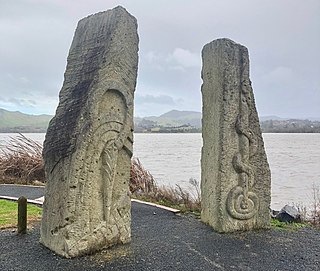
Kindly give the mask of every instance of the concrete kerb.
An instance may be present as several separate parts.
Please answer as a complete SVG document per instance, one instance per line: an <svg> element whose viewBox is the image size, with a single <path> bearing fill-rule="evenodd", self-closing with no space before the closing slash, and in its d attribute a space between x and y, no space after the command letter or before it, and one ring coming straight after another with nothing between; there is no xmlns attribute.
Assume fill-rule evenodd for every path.
<svg viewBox="0 0 320 271"><path fill-rule="evenodd" d="M43 201L39 200L42 198L38 198L40 199L34 200L27 199L27 202L33 204L37 205L41 207L43 205ZM0 196L0 199L3 199L13 201L18 201L18 198L16 197L4 196Z"/></svg>
<svg viewBox="0 0 320 271"><path fill-rule="evenodd" d="M149 202L139 200L135 199L131 199L131 201L155 207L169 211L175 213L175 214L180 213L180 210L157 204ZM34 200L32 200L28 199L27 202L33 204L40 206L42 206L44 201L44 196ZM14 201L18 201L18 199L17 197L1 196L0 195L0 199L4 199Z"/></svg>
<svg viewBox="0 0 320 271"><path fill-rule="evenodd" d="M44 185L39 186L35 185L19 184L0 184L2 186L13 186L26 187L39 188L43 188L46 186Z"/></svg>
<svg viewBox="0 0 320 271"><path fill-rule="evenodd" d="M143 201L135 199L131 199L132 202L135 202L144 204L159 208L172 212L176 214L176 213L180 213L180 210L165 206L154 203L148 202Z"/></svg>

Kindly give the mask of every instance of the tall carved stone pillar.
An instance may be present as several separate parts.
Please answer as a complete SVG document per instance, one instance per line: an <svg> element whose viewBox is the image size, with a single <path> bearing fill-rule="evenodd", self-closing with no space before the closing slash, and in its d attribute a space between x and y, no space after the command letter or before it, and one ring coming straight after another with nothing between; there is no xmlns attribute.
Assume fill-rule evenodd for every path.
<svg viewBox="0 0 320 271"><path fill-rule="evenodd" d="M270 220L269 210L271 177L263 142L251 84L249 77L249 60L247 48L228 39L218 39L204 46L202 53L203 64L202 73L203 84L202 89L203 110L202 129L203 143L201 163L201 169L202 221L210 225L219 232L228 232L264 228L268 228Z"/></svg>
<svg viewBox="0 0 320 271"><path fill-rule="evenodd" d="M129 242L131 237L131 206L129 194L130 162L132 154L133 108L134 91L136 84L138 57L138 40L136 19L120 6L110 10L86 17L79 22L70 48L64 82L60 94L60 99L56 114L50 123L46 136L43 153L47 183L41 228L41 242L56 253L66 257L73 257L92 252L116 244Z"/></svg>

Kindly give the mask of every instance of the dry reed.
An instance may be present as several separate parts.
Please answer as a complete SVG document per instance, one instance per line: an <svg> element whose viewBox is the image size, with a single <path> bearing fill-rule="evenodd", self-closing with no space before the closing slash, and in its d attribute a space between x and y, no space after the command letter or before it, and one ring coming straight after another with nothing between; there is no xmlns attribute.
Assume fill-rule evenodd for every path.
<svg viewBox="0 0 320 271"><path fill-rule="evenodd" d="M312 191L312 202L311 215L312 223L316 225L320 225L320 185L313 184Z"/></svg>
<svg viewBox="0 0 320 271"><path fill-rule="evenodd" d="M2 182L19 183L23 183L28 184L37 181L44 182L44 168L42 156L42 145L39 143L21 134L17 135L19 136L9 138L8 142L1 146L0 153L0 178Z"/></svg>
<svg viewBox="0 0 320 271"><path fill-rule="evenodd" d="M175 187L170 187L162 186L158 188L156 194L152 195L150 196L152 196L151 200L154 200L162 204L174 207L183 211L200 213L201 211L201 202L200 197L195 197L188 191L184 189L180 186L176 184Z"/></svg>
<svg viewBox="0 0 320 271"><path fill-rule="evenodd" d="M39 143L19 133L16 137L11 137L4 145L0 145L0 183L16 183L31 184L37 181L45 182L44 165L42 155L42 145ZM194 189L194 195L177 185L174 187L158 186L152 174L144 168L138 158L133 158L131 164L130 181L129 185L132 196L138 198L178 208L187 211L201 212L200 184L196 179L190 178L189 183ZM295 204L301 214L303 220L312 222L313 224L320 225L320 187L314 184L312 190L312 205L311 209L307 208L302 204Z"/></svg>
<svg viewBox="0 0 320 271"><path fill-rule="evenodd" d="M44 165L42 155L42 145L39 143L21 134L17 136L8 138L10 139L1 147L0 154L0 182L11 183L33 184L37 181L41 182L45 182ZM152 174L144 168L138 158L132 158L129 187L133 197L155 202L178 208L184 211L200 211L200 196L199 183L194 179L190 179L189 182L195 189L195 195L194 195L177 185L173 187L158 186Z"/></svg>
<svg viewBox="0 0 320 271"><path fill-rule="evenodd" d="M147 194L153 193L156 191L157 187L156 183L153 177L150 173L149 171L145 170L140 161L138 158L133 158L131 162L130 182L129 185L131 193L136 194L140 193Z"/></svg>
<svg viewBox="0 0 320 271"><path fill-rule="evenodd" d="M195 189L195 195L193 195L189 192L177 185L174 187L168 186L158 186L154 178L151 173L144 168L138 158L133 158L131 166L130 189L133 197L140 199L158 203L172 207L178 208L183 211L201 212L201 206L199 182L194 179L190 179L189 182Z"/></svg>
<svg viewBox="0 0 320 271"><path fill-rule="evenodd" d="M304 222L312 224L316 226L320 226L320 185L316 185L314 182L313 185L311 189L311 203L308 208L304 203L301 202L297 203L292 203L292 204L298 211L300 215L302 223L303 222Z"/></svg>

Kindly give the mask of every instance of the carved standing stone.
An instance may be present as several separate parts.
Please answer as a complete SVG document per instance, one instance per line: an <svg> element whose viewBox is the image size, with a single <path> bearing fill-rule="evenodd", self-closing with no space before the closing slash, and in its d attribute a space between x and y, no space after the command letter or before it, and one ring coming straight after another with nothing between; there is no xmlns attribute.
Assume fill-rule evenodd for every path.
<svg viewBox="0 0 320 271"><path fill-rule="evenodd" d="M201 218L219 232L228 232L261 228L268 228L270 219L269 210L271 177L259 124L258 115L255 106L253 92L249 75L249 60L247 48L228 39L218 39L204 46L202 53L203 64L202 75L203 83L202 88L203 112L202 127L203 143L201 165L202 172L201 181L202 211Z"/></svg>
<svg viewBox="0 0 320 271"><path fill-rule="evenodd" d="M73 257L89 253L119 243L128 243L131 238L131 206L129 194L130 160L132 155L133 107L133 100L136 83L138 56L138 40L136 19L120 6L82 19L78 24L69 53L64 83L60 93L60 101L55 116L50 123L46 136L43 153L47 183L41 228L41 243L62 256Z"/></svg>

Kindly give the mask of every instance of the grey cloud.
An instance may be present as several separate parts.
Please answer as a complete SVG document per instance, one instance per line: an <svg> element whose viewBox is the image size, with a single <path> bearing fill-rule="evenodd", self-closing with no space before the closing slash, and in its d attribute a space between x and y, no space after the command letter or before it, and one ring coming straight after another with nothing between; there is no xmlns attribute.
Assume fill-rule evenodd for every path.
<svg viewBox="0 0 320 271"><path fill-rule="evenodd" d="M183 68L187 68L194 67L200 68L201 66L200 52L199 54L195 54L191 52L188 50L180 48L175 48L172 54L169 55L167 59L166 59L168 63L175 63L179 66Z"/></svg>
<svg viewBox="0 0 320 271"><path fill-rule="evenodd" d="M137 18L140 41L138 83L136 93L136 112L151 115L171 108L201 111L201 96L200 87L202 82L200 77L201 65L200 55L203 45L219 37L228 37L248 47L250 55L251 76L257 105L260 115L277 115L287 117L320 116L320 89L320 50L320 2L316 0L301 1L297 0L274 0L256 1L252 0L234 1L203 0L197 2L192 0L158 1L143 0L137 1L121 0L93 0L89 2L84 0L49 0L45 1L37 0L0 1L0 94L8 100L12 98L38 101L34 110L41 113L52 113L55 108L64 73L68 51L77 22L81 18L93 13L111 8L120 4ZM146 97L147 94L155 97L166 96L173 97L174 104L166 103L139 103L139 96ZM11 109L25 111L32 109L19 105L9 104ZM5 77L9 73L13 78ZM0 106L9 106L3 102Z"/></svg>
<svg viewBox="0 0 320 271"><path fill-rule="evenodd" d="M144 59L149 68L160 71L161 72L166 71L170 71L175 70L183 72L190 68L194 68L195 67L199 69L201 66L201 61L200 54L193 53L188 50L180 48L174 48L174 50L166 55L154 51L150 51L145 54Z"/></svg>
<svg viewBox="0 0 320 271"><path fill-rule="evenodd" d="M136 104L142 105L145 104L162 104L171 105L175 105L176 103L172 97L165 95L154 96L152 95L148 95L140 96L142 95L137 95L135 99Z"/></svg>
<svg viewBox="0 0 320 271"><path fill-rule="evenodd" d="M37 104L35 101L31 100L21 99L11 98L7 100L8 103L15 104L19 106L33 107L34 106Z"/></svg>

